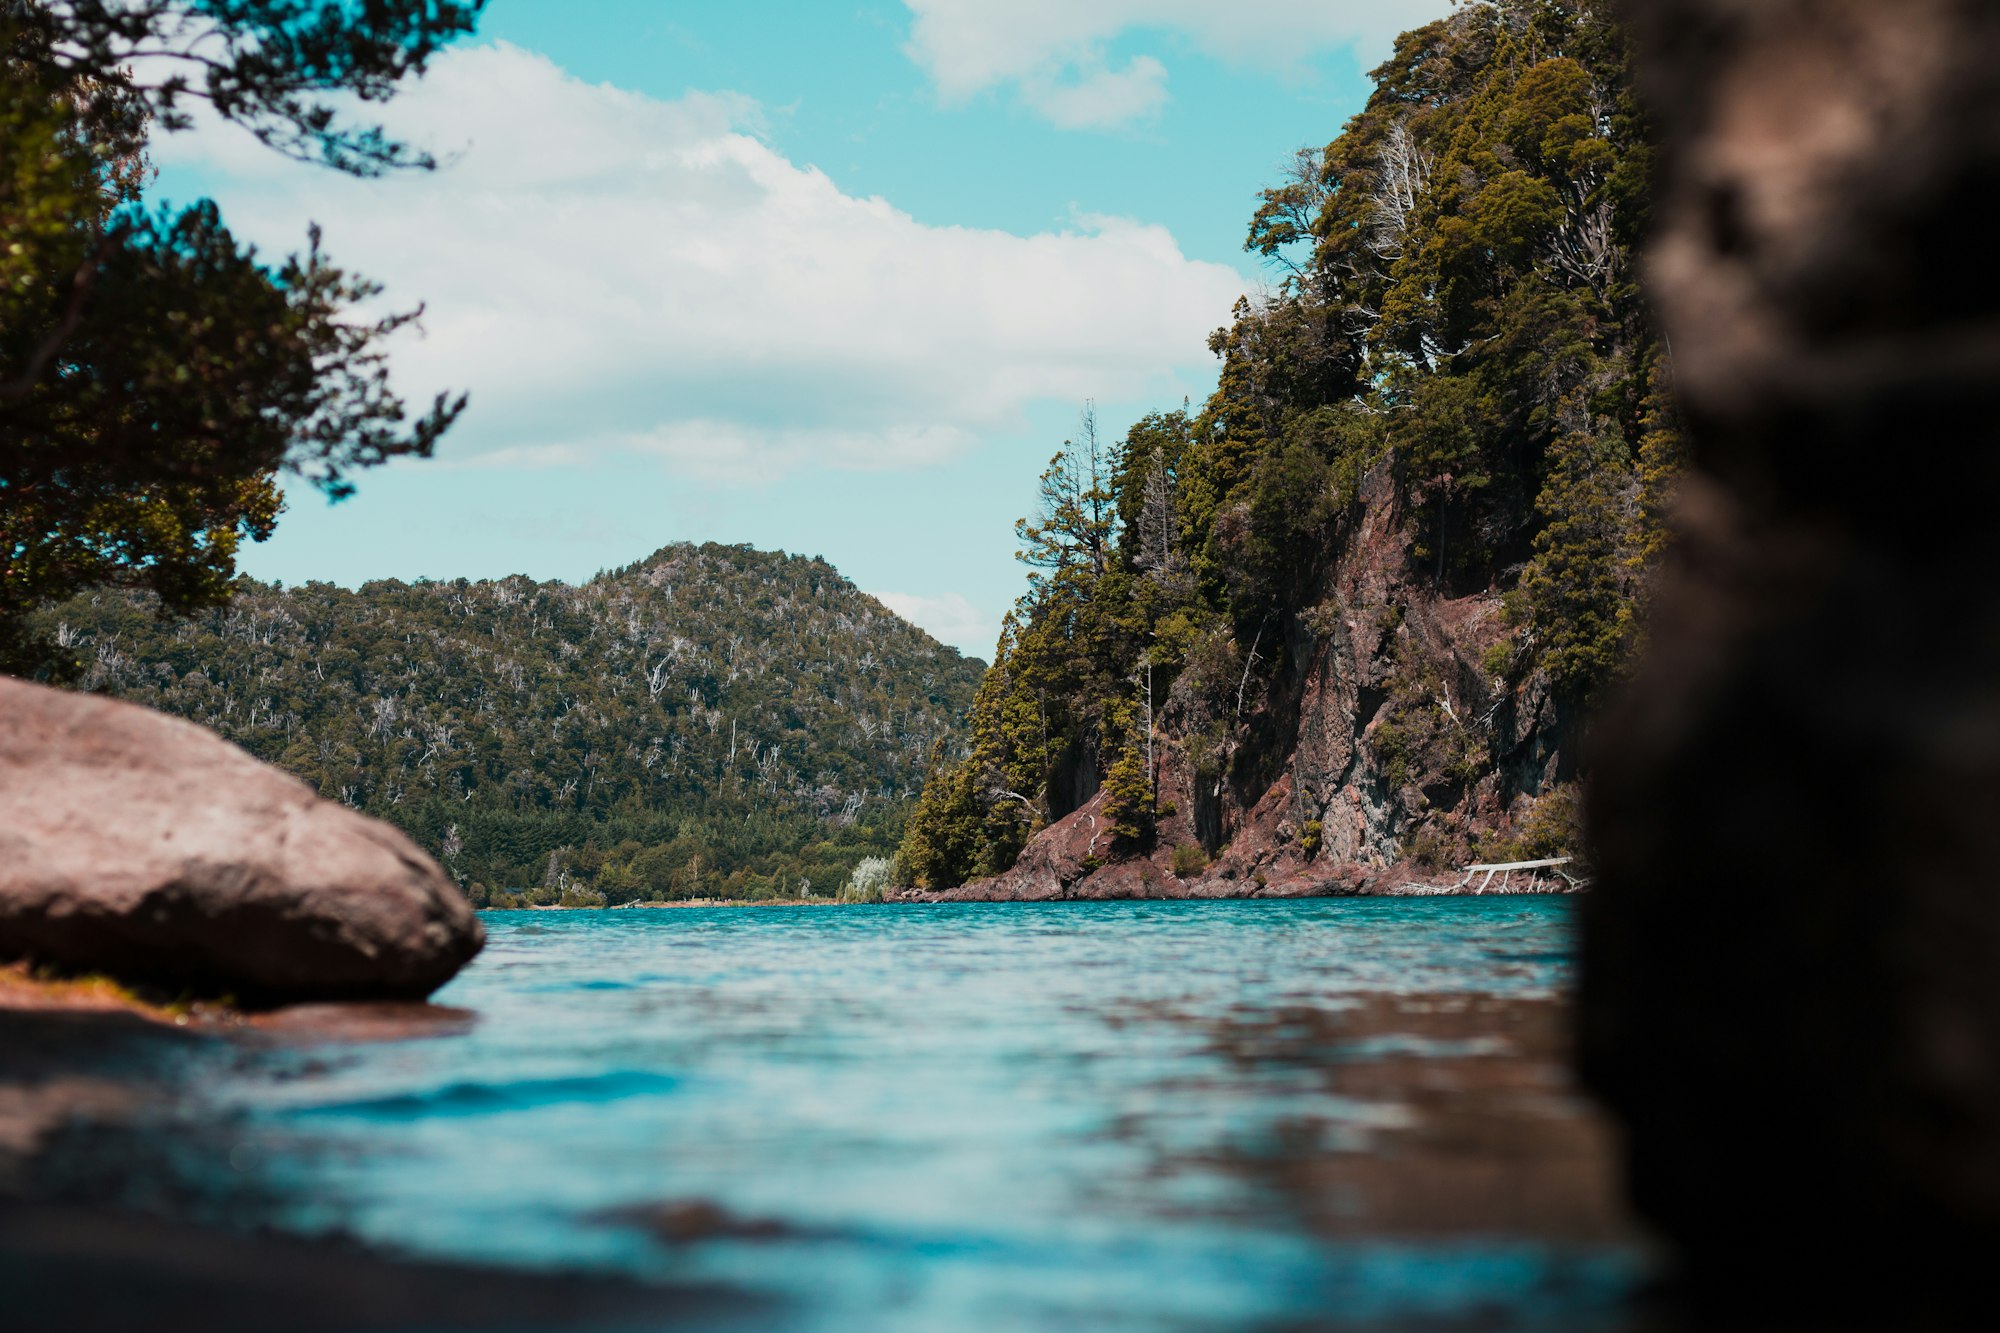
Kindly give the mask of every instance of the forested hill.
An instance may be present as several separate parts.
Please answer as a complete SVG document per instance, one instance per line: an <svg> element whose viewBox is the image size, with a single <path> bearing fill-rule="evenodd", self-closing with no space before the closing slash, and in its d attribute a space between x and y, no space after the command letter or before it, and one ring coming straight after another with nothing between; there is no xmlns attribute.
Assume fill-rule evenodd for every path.
<svg viewBox="0 0 2000 1333"><path fill-rule="evenodd" d="M47 629L87 666L83 686L202 722L337 799L398 824L439 857L477 902L528 889L539 900L795 895L804 880L821 896L836 890L862 857L891 855L935 742L953 743L983 667L900 620L822 561L720 545L675 545L578 586L513 577L494 581L372 582L354 592L318 582L291 589L244 580L228 607L183 621L162 620L140 594L90 593L47 612Z"/></svg>
<svg viewBox="0 0 2000 1333"><path fill-rule="evenodd" d="M1680 459L1665 353L1637 286L1634 244L1645 228L1652 152L1612 5L1581 0L1491 0L1400 36L1364 110L1264 193L1245 247L1269 260L1277 291L1240 304L1212 340L1220 386L1198 411L1165 411L1106 441L1087 422L1044 474L1040 512L1021 525L1022 554L1034 570L975 705L971 757L931 783L902 850L905 873L934 891L982 878L991 897L1335 890L1389 873L1577 848L1570 814L1580 721L1591 698L1620 673L1640 625L1645 573L1664 544L1663 506Z"/></svg>

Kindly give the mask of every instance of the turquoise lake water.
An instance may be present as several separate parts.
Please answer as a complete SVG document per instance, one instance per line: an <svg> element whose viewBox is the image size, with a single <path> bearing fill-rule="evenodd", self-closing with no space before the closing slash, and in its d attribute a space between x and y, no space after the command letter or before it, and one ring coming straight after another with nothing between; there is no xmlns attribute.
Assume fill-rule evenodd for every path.
<svg viewBox="0 0 2000 1333"><path fill-rule="evenodd" d="M774 1298L761 1329L869 1333L1084 1329L1220 1330L1438 1326L1602 1328L1636 1271L1624 1250L1503 1235L1431 1240L1315 1233L1249 1163L1297 1151L1297 1126L1314 1125L1317 1151L1360 1151L1399 1108L1331 1092L1318 1065L1344 1052L1258 1060L1217 1049L1210 1026L1355 1005L1380 995L1555 995L1570 976L1570 908L1558 898L1419 899L486 913L487 951L436 999L480 1015L469 1031L416 1042L278 1052L219 1080L209 1094L238 1117L232 1161L274 1193L285 1226L345 1230L414 1253L719 1282ZM697 1221L664 1242L630 1213L664 1204ZM1430 1048L1410 1037L1400 1053L1422 1059Z"/></svg>

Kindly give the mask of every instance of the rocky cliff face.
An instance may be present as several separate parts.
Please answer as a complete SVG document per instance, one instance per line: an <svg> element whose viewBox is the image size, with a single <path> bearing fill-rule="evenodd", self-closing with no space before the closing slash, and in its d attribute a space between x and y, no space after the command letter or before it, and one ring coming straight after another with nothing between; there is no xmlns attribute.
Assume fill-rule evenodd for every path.
<svg viewBox="0 0 2000 1333"><path fill-rule="evenodd" d="M1512 640L1498 593L1438 590L1413 565L1409 522L1386 465L1364 480L1356 524L1342 532L1318 602L1257 639L1237 694L1218 700L1183 677L1160 708L1155 741L1158 824L1149 845L1134 849L1115 845L1103 789L1091 788L1079 806L1035 835L1010 871L927 896L954 900L1303 896L1376 892L1421 880L1450 879L1480 848L1521 846L1536 818L1559 820L1574 771L1579 727L1575 709L1560 704L1544 671L1511 682L1488 667Z"/></svg>

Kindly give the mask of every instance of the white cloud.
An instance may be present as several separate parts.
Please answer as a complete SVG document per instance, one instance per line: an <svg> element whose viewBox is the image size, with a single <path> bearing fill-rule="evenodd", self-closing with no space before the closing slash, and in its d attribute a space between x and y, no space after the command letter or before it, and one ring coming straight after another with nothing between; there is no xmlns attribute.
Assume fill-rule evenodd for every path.
<svg viewBox="0 0 2000 1333"><path fill-rule="evenodd" d="M713 481L752 482L768 479L771 475L817 465L860 470L884 470L925 466L962 453L974 441L969 431L946 425L895 425L875 430L814 427L764 428L733 421L709 419L672 422L621 441L627 448L673 461L680 471Z"/></svg>
<svg viewBox="0 0 2000 1333"><path fill-rule="evenodd" d="M1106 44L1132 31L1174 32L1209 54L1234 63L1283 70L1326 50L1352 49L1370 65L1388 56L1394 35L1450 12L1450 0L1156 0L904 0L914 19L906 51L928 73L943 99L955 101L1011 84L1027 105L1061 128L1099 128L1131 123L1156 114L1166 99L1167 69L1151 55L1134 56L1120 72L1108 68Z"/></svg>
<svg viewBox="0 0 2000 1333"><path fill-rule="evenodd" d="M1204 338L1245 285L1232 268L1188 260L1165 229L1120 219L1082 218L1071 231L1022 237L988 229L925 226L881 199L850 196L818 170L794 165L758 138L758 108L739 96L695 94L670 103L575 79L541 56L499 44L451 51L384 110L392 131L455 158L440 172L361 182L286 162L227 127L159 137L155 151L165 167L191 170L222 199L232 226L271 251L297 248L309 218L322 222L337 260L388 284L390 304L428 303L424 335L396 349L396 381L412 397L449 386L470 389L473 408L445 445L446 460L556 466L608 450L656 454L680 472L743 480L810 466L904 468L944 460L989 434L1019 429L1032 402L1151 397L1175 370L1207 365ZM1075 97L1074 117L1144 97L1144 67L1126 84Z"/></svg>
<svg viewBox="0 0 2000 1333"><path fill-rule="evenodd" d="M1131 124L1155 115L1167 100L1166 69L1157 59L1142 55L1133 58L1123 70L1114 71L1093 59L1092 67L1076 71L1073 81L1060 82L1046 69L1032 71L1021 79L1023 94L1049 122L1066 129L1109 128Z"/></svg>
<svg viewBox="0 0 2000 1333"><path fill-rule="evenodd" d="M898 616L921 628L940 641L955 646L968 655L989 658L998 639L999 623L958 593L927 596L895 592L880 592L870 594Z"/></svg>

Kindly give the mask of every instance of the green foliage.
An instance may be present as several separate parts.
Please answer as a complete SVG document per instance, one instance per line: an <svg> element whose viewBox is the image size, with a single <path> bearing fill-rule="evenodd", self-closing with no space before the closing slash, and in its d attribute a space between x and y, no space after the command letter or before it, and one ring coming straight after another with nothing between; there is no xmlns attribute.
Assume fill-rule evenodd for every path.
<svg viewBox="0 0 2000 1333"><path fill-rule="evenodd" d="M1174 846L1171 853L1171 864L1174 875L1184 879L1198 875L1209 866L1209 857L1205 849L1198 843L1182 843Z"/></svg>
<svg viewBox="0 0 2000 1333"><path fill-rule="evenodd" d="M610 905L607 895L598 889L578 884L571 884L564 887L560 892L556 905L564 908L601 909Z"/></svg>
<svg viewBox="0 0 2000 1333"><path fill-rule="evenodd" d="M1039 480L1040 511L1035 518L1017 521L1016 532L1021 545L1016 557L1041 572L1030 575L1031 584L1081 571L1091 575L1101 575L1107 567L1117 526L1117 497L1112 489L1113 463L1098 437L1094 406L1085 405L1077 439L1064 441Z"/></svg>
<svg viewBox="0 0 2000 1333"><path fill-rule="evenodd" d="M1637 461L1639 507L1630 564L1640 576L1660 559L1669 542L1668 512L1674 488L1686 465L1686 446L1679 429L1678 416L1672 397L1666 358L1656 357L1648 369L1645 397L1640 422L1642 428Z"/></svg>
<svg viewBox="0 0 2000 1333"><path fill-rule="evenodd" d="M1331 461L1310 443L1294 438L1276 444L1257 462L1243 490L1241 521L1218 528L1216 548L1226 554L1225 566L1231 602L1244 610L1289 608L1298 605L1317 581L1321 562L1312 556L1327 549L1334 520L1343 504Z"/></svg>
<svg viewBox="0 0 2000 1333"><path fill-rule="evenodd" d="M1337 631L1326 579L1370 504L1403 523L1412 573L1443 594L1502 593L1513 633L1484 662L1491 675L1517 683L1541 669L1570 700L1589 699L1630 654L1643 576L1664 547L1664 505L1680 462L1662 350L1638 293L1632 247L1645 228L1652 151L1611 6L1493 0L1401 35L1367 105L1323 151L1301 151L1281 182L1262 193L1245 242L1283 275L1276 294L1238 302L1209 344L1220 362L1217 389L1198 410L1155 414L1136 424L1106 464L1091 418L1043 476L1041 513L1016 529L1035 575L1014 612L972 718L971 758L913 819L904 858L940 884L1004 869L1032 833L1100 790L1121 842L1146 838L1158 714L1170 691L1176 701L1175 739L1197 773L1223 775L1249 751L1266 685L1299 668L1296 644ZM1368 743L1393 786L1470 787L1496 767L1489 727L1460 713L1448 684L1402 653ZM1425 854L1453 854L1455 835L1431 828Z"/></svg>
<svg viewBox="0 0 2000 1333"><path fill-rule="evenodd" d="M1426 657L1412 650L1407 636L1397 638L1385 701L1367 740L1378 760L1380 769L1393 788L1401 788L1421 778L1464 787L1473 784L1492 767L1492 757L1480 734L1470 725Z"/></svg>
<svg viewBox="0 0 2000 1333"><path fill-rule="evenodd" d="M1563 783L1550 788L1532 801L1524 819L1518 821L1512 835L1487 841L1479 847L1478 859L1483 862L1502 863L1541 859L1577 854L1584 848L1580 794L1576 783Z"/></svg>
<svg viewBox="0 0 2000 1333"><path fill-rule="evenodd" d="M1637 482L1624 443L1616 437L1580 433L1559 439L1551 449L1552 468L1535 506L1544 523L1534 539L1535 554L1522 575L1513 608L1516 616L1535 628L1542 645L1542 658L1557 687L1582 698L1616 675L1627 658L1634 629L1637 591L1633 579L1639 564L1630 555L1635 539Z"/></svg>
<svg viewBox="0 0 2000 1333"><path fill-rule="evenodd" d="M1401 857L1424 869L1434 871L1455 866L1460 859L1458 844L1432 822L1426 821L1413 828L1405 838L1400 849Z"/></svg>
<svg viewBox="0 0 2000 1333"><path fill-rule="evenodd" d="M29 611L86 587L145 588L167 612L186 613L226 601L240 542L268 537L281 507L276 474L288 468L337 498L351 489L350 473L396 456L426 456L465 404L442 395L416 420L390 389L381 344L414 316L361 317L379 289L329 262L314 231L304 254L268 265L231 235L212 202L169 213L142 208L148 130L188 128L187 100L197 99L277 150L363 175L430 160L338 112L355 94L380 102L445 43L469 31L480 4L387 0L358 7L289 0L132 0L129 4L35 3L0 6L0 348L0 669L68 678L77 661L26 628Z"/></svg>
<svg viewBox="0 0 2000 1333"><path fill-rule="evenodd" d="M1141 749L1136 745L1127 744L1121 751L1103 779L1106 800L1103 808L1114 839L1126 848L1150 840L1155 823L1154 793Z"/></svg>
<svg viewBox="0 0 2000 1333"><path fill-rule="evenodd" d="M1309 819L1301 825L1299 836L1300 845L1305 856L1309 859L1317 855L1323 840L1323 822L1317 819Z"/></svg>
<svg viewBox="0 0 2000 1333"><path fill-rule="evenodd" d="M943 763L944 751L940 742L895 859L913 886L924 890L956 886L971 877L979 855L985 809L979 799L974 765L968 760L952 764Z"/></svg>
<svg viewBox="0 0 2000 1333"><path fill-rule="evenodd" d="M1141 421L1115 449L1103 446L1087 408L1079 431L1043 474L1041 513L1017 526L1023 560L1035 568L1027 591L1009 617L972 710L970 752L961 763L944 769L913 813L900 856L914 884L935 888L1006 870L1034 832L1105 789L1115 839L1127 845L1147 840L1155 823L1153 777L1158 713L1192 649L1212 631L1216 613L1197 595L1180 474L1195 443L1185 413L1158 414Z"/></svg>
<svg viewBox="0 0 2000 1333"><path fill-rule="evenodd" d="M839 901L846 903L881 903L884 899L885 891L894 885L897 873L893 859L885 857L865 857L857 864L839 893Z"/></svg>
<svg viewBox="0 0 2000 1333"><path fill-rule="evenodd" d="M8 15L40 66L82 85L112 88L139 101L146 116L170 132L194 126L186 105L198 100L279 153L367 177L398 167L435 165L428 153L389 138L380 127L350 120L355 101L383 103L446 45L471 33L486 0L369 0L364 4L329 4L316 0L64 0L8 6ZM135 69L134 57L143 53L147 63Z"/></svg>
<svg viewBox="0 0 2000 1333"><path fill-rule="evenodd" d="M574 888L611 901L797 896L802 880L823 896L837 891L862 861L894 850L928 756L954 753L979 667L894 617L822 562L735 547L678 545L578 586L526 580L370 583L355 593L319 583L291 589L239 580L231 606L177 625L159 620L155 599L123 591L86 594L39 615L32 628L89 661L83 686L190 718L305 779L324 795L397 824L430 850L476 900L515 894L555 904Z"/></svg>

